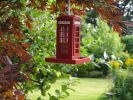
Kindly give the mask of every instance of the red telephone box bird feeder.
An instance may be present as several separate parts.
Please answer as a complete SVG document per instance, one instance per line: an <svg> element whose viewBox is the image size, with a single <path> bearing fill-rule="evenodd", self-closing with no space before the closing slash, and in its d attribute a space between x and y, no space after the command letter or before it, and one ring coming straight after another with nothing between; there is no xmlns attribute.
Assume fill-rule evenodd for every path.
<svg viewBox="0 0 133 100"><path fill-rule="evenodd" d="M76 16L74 16L70 15L70 10L69 8L69 13L68 15L64 15L57 18L57 35L56 40L57 38L56 43L56 57L46 58L45 61L48 62L58 63L73 64L80 64L90 61L90 59L88 58L80 57L80 17Z"/></svg>

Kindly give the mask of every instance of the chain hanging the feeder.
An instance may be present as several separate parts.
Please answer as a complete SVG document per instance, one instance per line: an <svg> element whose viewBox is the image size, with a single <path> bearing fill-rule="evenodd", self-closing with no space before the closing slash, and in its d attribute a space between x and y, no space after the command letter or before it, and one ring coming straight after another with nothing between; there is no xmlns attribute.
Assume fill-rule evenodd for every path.
<svg viewBox="0 0 133 100"><path fill-rule="evenodd" d="M68 15L71 15L71 10L70 6L72 6L70 4L70 0L68 0Z"/></svg>

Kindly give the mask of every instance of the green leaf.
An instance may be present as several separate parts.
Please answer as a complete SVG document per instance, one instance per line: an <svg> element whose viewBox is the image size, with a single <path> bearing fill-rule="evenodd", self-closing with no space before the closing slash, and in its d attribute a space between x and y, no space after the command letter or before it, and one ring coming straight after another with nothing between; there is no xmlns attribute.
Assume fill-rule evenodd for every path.
<svg viewBox="0 0 133 100"><path fill-rule="evenodd" d="M67 85L62 85L62 90L64 93L67 89Z"/></svg>
<svg viewBox="0 0 133 100"><path fill-rule="evenodd" d="M57 88L55 91L57 95L60 95L61 94L59 90Z"/></svg>
<svg viewBox="0 0 133 100"><path fill-rule="evenodd" d="M42 96L46 96L46 91L44 90L41 92Z"/></svg>
<svg viewBox="0 0 133 100"><path fill-rule="evenodd" d="M26 1L24 0L20 0L20 1L23 5Z"/></svg>
<svg viewBox="0 0 133 100"><path fill-rule="evenodd" d="M41 97L38 97L37 100L42 100Z"/></svg>
<svg viewBox="0 0 133 100"><path fill-rule="evenodd" d="M48 100L58 100L58 98L54 96L50 96L50 99Z"/></svg>
<svg viewBox="0 0 133 100"><path fill-rule="evenodd" d="M66 92L64 92L68 97L69 95L69 94L66 90Z"/></svg>

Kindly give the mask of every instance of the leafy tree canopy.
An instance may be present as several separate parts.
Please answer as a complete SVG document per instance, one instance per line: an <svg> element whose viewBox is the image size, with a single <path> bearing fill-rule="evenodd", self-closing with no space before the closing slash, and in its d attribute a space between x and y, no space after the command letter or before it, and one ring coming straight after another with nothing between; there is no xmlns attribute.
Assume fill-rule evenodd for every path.
<svg viewBox="0 0 133 100"><path fill-rule="evenodd" d="M0 97L4 99L13 99L18 98L19 100L23 100L24 98L24 94L19 89L21 88L20 83L22 83L26 81L31 81L31 77L32 78L29 74L31 74L31 70L32 70L29 64L30 59L31 61L31 56L28 52L28 49L30 45L27 42L25 38L26 34L25 30L32 30L32 23L35 19L32 19L30 14L31 14L30 9L35 9L41 12L44 10L49 11L54 15L54 14L59 15L66 14L67 12L67 0L56 0L58 1L52 0L4 0L0 1L0 88ZM121 33L121 27L119 23L121 22L121 15L122 13L116 6L118 0L71 0L71 11L72 15L84 15L87 8L88 9L95 9L99 16L100 16L104 19L109 23L113 25L115 30ZM43 86L45 85L40 85Z"/></svg>

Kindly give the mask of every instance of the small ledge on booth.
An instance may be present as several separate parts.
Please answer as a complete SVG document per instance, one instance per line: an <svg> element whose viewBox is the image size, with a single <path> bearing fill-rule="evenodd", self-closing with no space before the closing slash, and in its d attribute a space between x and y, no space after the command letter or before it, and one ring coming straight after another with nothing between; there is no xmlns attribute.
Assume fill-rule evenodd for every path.
<svg viewBox="0 0 133 100"><path fill-rule="evenodd" d="M47 62L58 63L71 64L83 64L87 62L88 62L92 61L89 59L91 58L81 57L78 59L57 59L56 57L53 57L49 58L45 58L46 63Z"/></svg>

